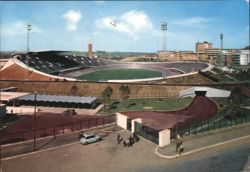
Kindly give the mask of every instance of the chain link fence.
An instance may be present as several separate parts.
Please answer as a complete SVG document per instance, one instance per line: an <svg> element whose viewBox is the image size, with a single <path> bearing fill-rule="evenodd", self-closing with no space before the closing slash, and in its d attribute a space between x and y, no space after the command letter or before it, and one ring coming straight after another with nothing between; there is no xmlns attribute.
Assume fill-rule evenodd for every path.
<svg viewBox="0 0 250 172"><path fill-rule="evenodd" d="M243 116L236 118L227 118L230 114L232 111L234 107L230 105L229 106L220 112L215 116L205 119L200 120L196 122L189 124L176 125L179 127L173 128L171 130L171 139L175 139L177 134L184 135L182 136L186 135L190 136L191 135L195 135L199 133L210 132L212 132L218 129L226 128L249 123L250 121L250 116L247 112L245 116Z"/></svg>

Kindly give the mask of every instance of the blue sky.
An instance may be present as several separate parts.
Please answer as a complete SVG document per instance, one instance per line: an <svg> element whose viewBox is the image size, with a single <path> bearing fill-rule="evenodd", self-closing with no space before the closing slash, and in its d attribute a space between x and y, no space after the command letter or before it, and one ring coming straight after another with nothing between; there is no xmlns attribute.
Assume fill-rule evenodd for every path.
<svg viewBox="0 0 250 172"><path fill-rule="evenodd" d="M249 0L236 0L206 1L201 1L76 1L72 2L68 1L33 1L19 2L1 1L1 51L12 50L25 51L27 45L26 41L27 34L26 27L27 23L32 24L32 30L30 34L30 47L31 51L49 50L67 50L86 51L88 42L92 42L94 50L115 51L154 52L162 49L162 34L160 27L160 22L167 22L168 26L167 34L167 50L195 50L195 43L199 41L207 41L213 43L213 47L219 47L220 43L219 37L220 33L224 33L224 48L243 48L249 44Z"/></svg>

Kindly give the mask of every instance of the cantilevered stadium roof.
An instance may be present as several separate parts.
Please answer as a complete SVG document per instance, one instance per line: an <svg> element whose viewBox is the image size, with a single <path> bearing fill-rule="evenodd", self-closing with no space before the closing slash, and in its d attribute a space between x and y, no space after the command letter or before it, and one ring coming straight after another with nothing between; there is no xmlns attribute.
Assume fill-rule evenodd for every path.
<svg viewBox="0 0 250 172"><path fill-rule="evenodd" d="M27 96L31 93L23 92L0 92L0 95L1 101L12 101L16 99L18 99L23 96Z"/></svg>
<svg viewBox="0 0 250 172"><path fill-rule="evenodd" d="M37 96L36 100L39 101L50 102L54 102L71 103L79 103L86 104L84 103L91 104L98 99L96 98L98 97L87 97L73 96L69 96L53 95L47 95L37 94ZM20 100L29 101L34 101L35 99L35 95L33 94L29 94L31 95L24 96L18 99Z"/></svg>

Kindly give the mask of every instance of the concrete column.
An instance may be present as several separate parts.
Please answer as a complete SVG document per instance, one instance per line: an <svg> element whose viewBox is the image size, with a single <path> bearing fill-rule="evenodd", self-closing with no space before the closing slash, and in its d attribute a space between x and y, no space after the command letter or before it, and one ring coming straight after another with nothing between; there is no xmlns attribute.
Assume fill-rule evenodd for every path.
<svg viewBox="0 0 250 172"><path fill-rule="evenodd" d="M117 125L124 129L127 129L127 120L129 117L120 113L116 113L117 119Z"/></svg>
<svg viewBox="0 0 250 172"><path fill-rule="evenodd" d="M161 147L168 146L166 145L170 144L170 130L168 129L164 130L163 130L159 132L159 146Z"/></svg>
<svg viewBox="0 0 250 172"><path fill-rule="evenodd" d="M138 118L131 121L131 132L134 133L135 131L135 122L141 123L142 125L142 119L140 118Z"/></svg>

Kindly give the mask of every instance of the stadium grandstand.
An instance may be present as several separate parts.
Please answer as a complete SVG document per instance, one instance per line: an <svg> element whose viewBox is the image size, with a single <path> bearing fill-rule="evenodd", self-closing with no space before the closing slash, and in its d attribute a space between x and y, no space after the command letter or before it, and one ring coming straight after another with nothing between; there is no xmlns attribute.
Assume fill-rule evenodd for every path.
<svg viewBox="0 0 250 172"><path fill-rule="evenodd" d="M121 63L117 61L113 61L101 58L82 56L73 54L69 56L66 52L60 51L46 51L42 52L31 52L23 54L14 54L10 60L1 69L1 80L45 80L49 81L58 80L69 80L73 81L76 80L75 78L81 75L101 70L124 69L143 69L155 71L159 71L163 76L159 79L164 79L170 76L172 77L175 76L177 77L183 74L191 75L205 69L205 70L212 67L208 64L205 63L189 62L135 62Z"/></svg>
<svg viewBox="0 0 250 172"><path fill-rule="evenodd" d="M50 74L57 74L65 70L72 70L86 68L93 66L98 66L106 64L102 61L96 58L92 58L84 56L68 55L63 55L57 52L49 51L50 52L46 52L32 53L32 52L25 54L21 54L15 55L12 57L17 59L21 62L39 71L44 72Z"/></svg>

